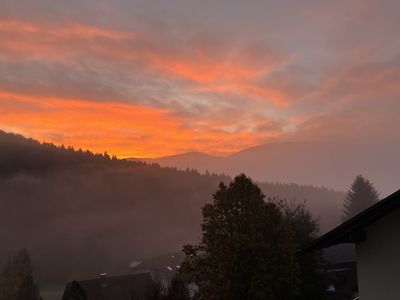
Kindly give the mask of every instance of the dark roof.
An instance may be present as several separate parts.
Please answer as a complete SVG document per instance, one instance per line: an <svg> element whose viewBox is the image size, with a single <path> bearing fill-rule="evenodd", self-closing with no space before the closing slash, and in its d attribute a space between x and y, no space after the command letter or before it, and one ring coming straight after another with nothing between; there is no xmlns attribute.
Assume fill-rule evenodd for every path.
<svg viewBox="0 0 400 300"><path fill-rule="evenodd" d="M378 202L374 205L363 211L357 215L330 231L315 240L302 249L302 251L310 251L317 250L339 244L344 243L355 243L365 240L365 235L364 228L380 219L400 207L400 189L386 198Z"/></svg>
<svg viewBox="0 0 400 300"><path fill-rule="evenodd" d="M92 300L121 300L142 299L147 295L152 284L152 279L149 273L144 273L140 274L108 277L102 277L95 279L80 281L74 281L68 284L67 285L64 294L64 299L71 299L67 296L71 295L82 294L82 289L84 295L81 299ZM74 300L78 298L70 298Z"/></svg>

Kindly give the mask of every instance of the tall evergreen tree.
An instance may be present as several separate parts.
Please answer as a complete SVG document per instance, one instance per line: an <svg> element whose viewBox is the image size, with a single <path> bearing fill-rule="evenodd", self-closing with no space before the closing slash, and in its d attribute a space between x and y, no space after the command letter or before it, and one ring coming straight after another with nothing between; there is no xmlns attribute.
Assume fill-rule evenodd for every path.
<svg viewBox="0 0 400 300"><path fill-rule="evenodd" d="M217 300L259 300L263 299L276 300L291 299L296 294L298 285L298 266L296 262L296 248L291 229L277 205L271 202L264 201L264 196L256 184L249 178L244 175L240 175L228 186L222 183L213 197L213 203L206 204L203 209L202 239L199 245L183 247L187 257L182 266L182 271L192 274L192 278L199 288L198 299Z"/></svg>
<svg viewBox="0 0 400 300"><path fill-rule="evenodd" d="M379 197L378 193L372 183L361 175L358 175L355 179L346 195L344 200L342 221L345 221L349 219L379 201Z"/></svg>
<svg viewBox="0 0 400 300"><path fill-rule="evenodd" d="M0 283L0 300L40 300L39 291L38 287L35 283L33 277L32 267L30 257L26 249L22 249L14 258L10 258L4 269Z"/></svg>

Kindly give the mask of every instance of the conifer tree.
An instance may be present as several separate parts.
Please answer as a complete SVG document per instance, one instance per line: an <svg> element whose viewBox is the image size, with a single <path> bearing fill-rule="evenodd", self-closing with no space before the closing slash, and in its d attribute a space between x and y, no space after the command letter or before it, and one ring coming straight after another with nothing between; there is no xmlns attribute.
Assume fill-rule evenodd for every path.
<svg viewBox="0 0 400 300"><path fill-rule="evenodd" d="M30 257L26 249L22 249L14 258L10 258L4 269L2 276L0 280L0 300L40 300L39 291L38 287L34 282L32 269Z"/></svg>
<svg viewBox="0 0 400 300"><path fill-rule="evenodd" d="M346 195L344 200L342 221L345 221L349 219L379 201L379 196L375 188L372 183L361 175L358 175L355 179Z"/></svg>

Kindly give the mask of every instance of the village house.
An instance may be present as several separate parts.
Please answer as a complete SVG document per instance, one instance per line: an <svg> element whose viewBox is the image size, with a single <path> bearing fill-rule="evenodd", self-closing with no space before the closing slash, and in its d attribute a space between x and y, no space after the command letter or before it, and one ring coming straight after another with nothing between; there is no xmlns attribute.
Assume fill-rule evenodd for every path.
<svg viewBox="0 0 400 300"><path fill-rule="evenodd" d="M150 273L142 273L140 274L134 274L119 276L107 276L107 274L101 274L99 278L81 281L74 281L67 283L62 300L140 300L145 299L152 286L153 282Z"/></svg>
<svg viewBox="0 0 400 300"><path fill-rule="evenodd" d="M315 240L302 250L307 251L312 251L330 247L340 244L349 243L354 243L356 246L356 254L359 296L361 300L396 300L400 299L400 190L391 195L362 212Z"/></svg>

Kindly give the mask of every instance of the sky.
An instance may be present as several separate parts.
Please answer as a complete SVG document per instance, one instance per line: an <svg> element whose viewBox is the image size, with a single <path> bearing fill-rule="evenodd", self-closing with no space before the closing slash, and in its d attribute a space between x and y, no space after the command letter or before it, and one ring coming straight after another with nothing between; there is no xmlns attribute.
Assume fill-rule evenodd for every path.
<svg viewBox="0 0 400 300"><path fill-rule="evenodd" d="M44 0L0 0L0 129L18 133L44 141L113 154L122 157L157 157L192 151L199 151L216 155L224 155L261 144L283 141L325 140L358 143L400 143L400 17L400 0L298 0L250 0L246 1L230 0L199 1L181 0L72 0L66 1Z"/></svg>

